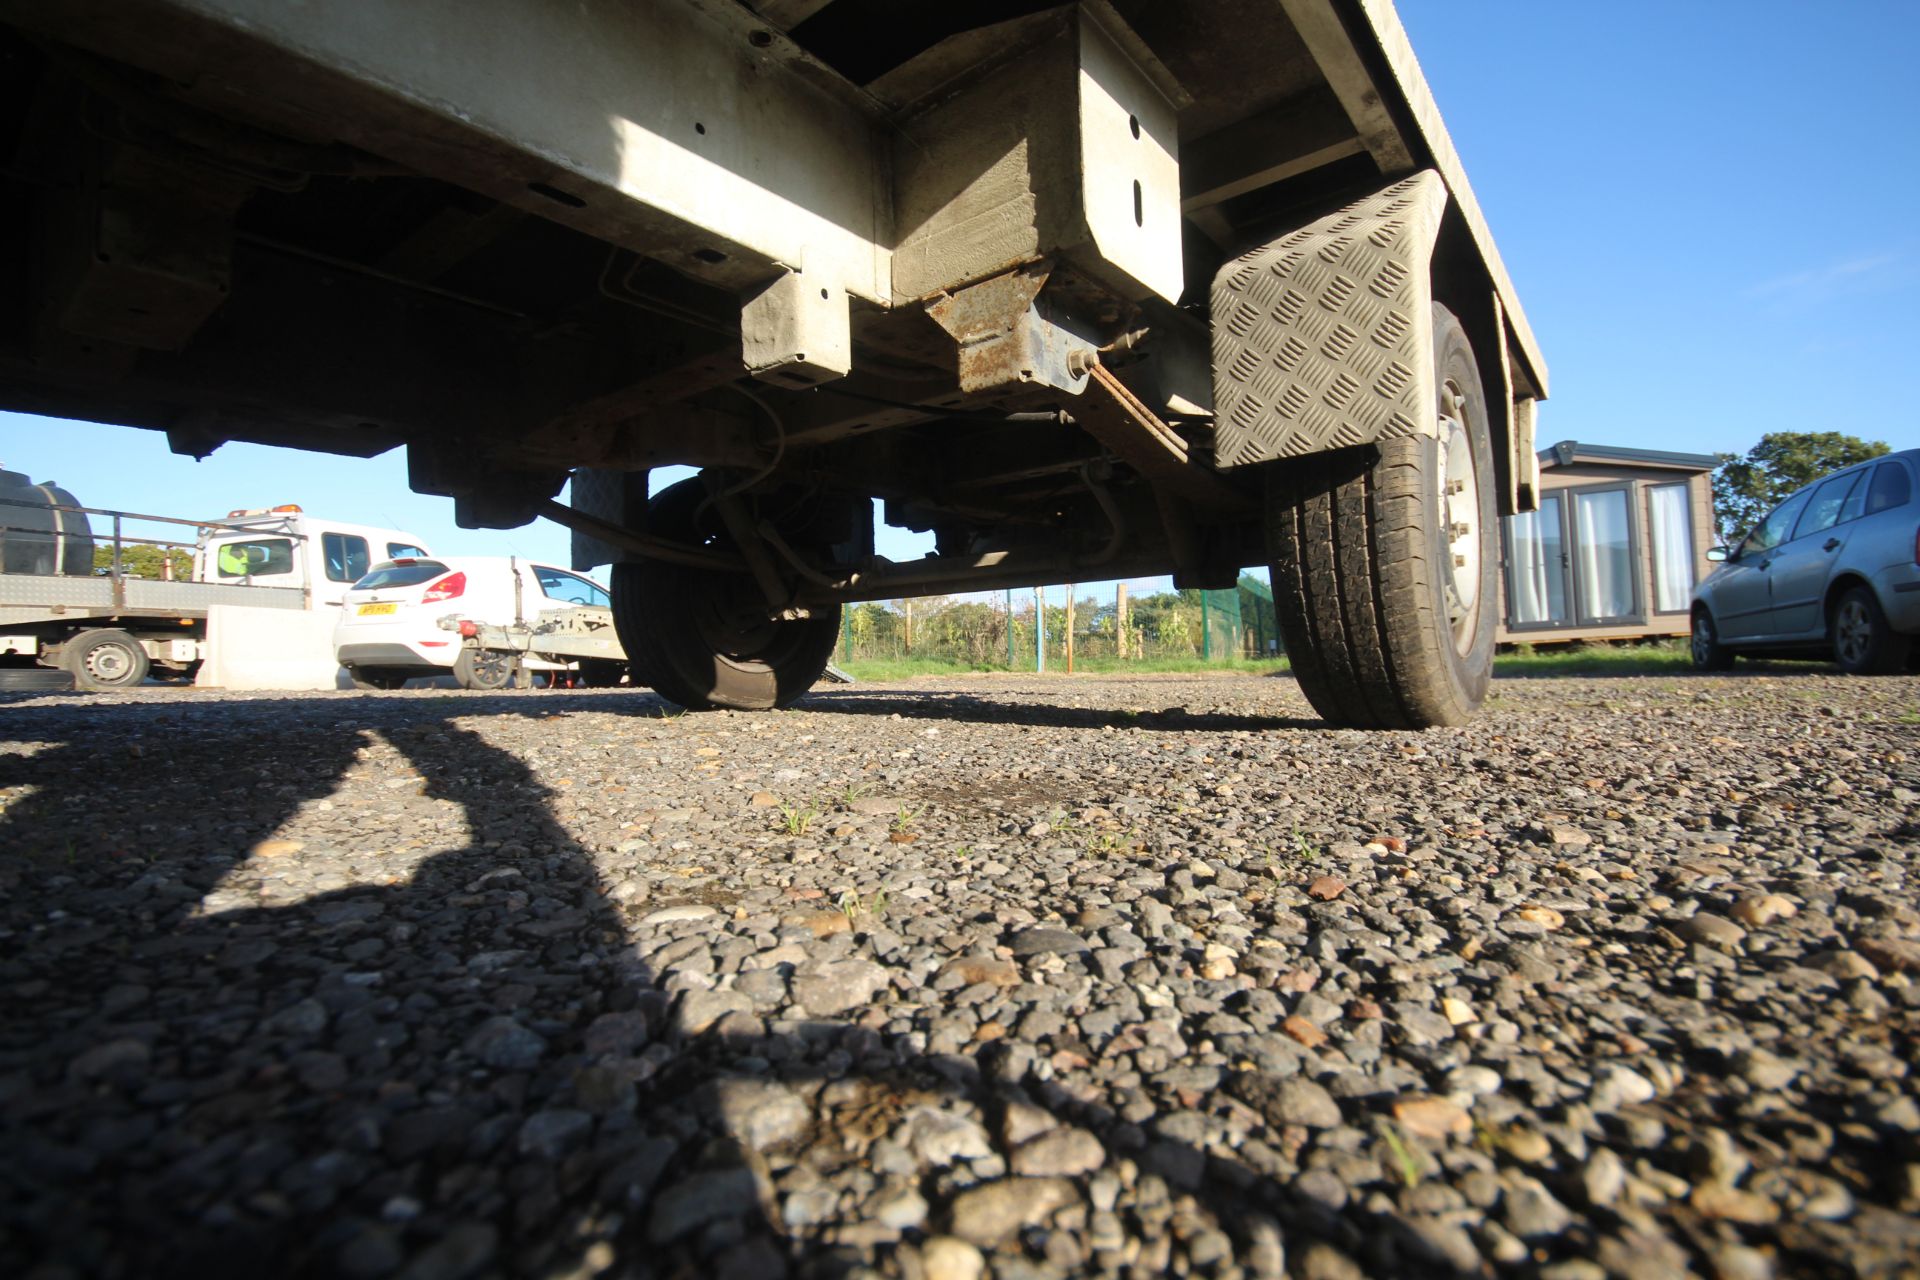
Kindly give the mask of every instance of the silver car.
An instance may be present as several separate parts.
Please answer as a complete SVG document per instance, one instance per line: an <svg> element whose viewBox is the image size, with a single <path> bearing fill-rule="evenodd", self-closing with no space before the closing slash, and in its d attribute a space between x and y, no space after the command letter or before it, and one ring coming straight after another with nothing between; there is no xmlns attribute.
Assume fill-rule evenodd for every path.
<svg viewBox="0 0 1920 1280"><path fill-rule="evenodd" d="M1920 448L1893 454L1838 471L1797 491L1779 504L1736 547L1713 547L1707 558L1721 563L1693 592L1691 632L1693 665L1704 670L1727 670L1739 653L1783 657L1830 657L1851 674L1898 673L1920 654L1920 524Z"/></svg>

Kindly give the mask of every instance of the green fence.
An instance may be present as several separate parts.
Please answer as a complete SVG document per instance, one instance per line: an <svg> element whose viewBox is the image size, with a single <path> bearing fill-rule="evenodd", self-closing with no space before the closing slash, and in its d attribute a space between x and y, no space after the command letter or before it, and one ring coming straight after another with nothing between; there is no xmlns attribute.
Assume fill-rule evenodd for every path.
<svg viewBox="0 0 1920 1280"><path fill-rule="evenodd" d="M1068 660L1069 610L1061 587L1045 592L1045 609L1040 612L1032 589L961 601L942 597L860 604L844 611L839 662L922 659L980 668L1065 670ZM1126 597L1110 587L1098 594L1076 589L1071 613L1072 658L1075 665L1098 668L1177 661L1223 661L1280 656L1270 592L1265 583L1245 575L1237 588L1223 591L1169 591ZM1036 621L1044 622L1044 644L1036 645Z"/></svg>

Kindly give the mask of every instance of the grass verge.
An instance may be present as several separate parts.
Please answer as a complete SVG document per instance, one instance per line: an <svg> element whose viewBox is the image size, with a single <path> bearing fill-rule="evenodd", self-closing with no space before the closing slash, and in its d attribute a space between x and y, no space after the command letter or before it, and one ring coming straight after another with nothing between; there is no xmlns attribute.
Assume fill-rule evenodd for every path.
<svg viewBox="0 0 1920 1280"><path fill-rule="evenodd" d="M1286 659L1260 660L1240 659L1209 661L1191 657L1124 660L1109 658L1076 659L1075 674L1152 674L1213 672L1262 675L1286 672ZM1011 668L1004 664L976 664L962 660L928 657L853 660L837 664L856 679L882 681L914 677L977 673L1035 674L1030 666ZM1064 674L1064 665L1050 659L1047 676Z"/></svg>
<svg viewBox="0 0 1920 1280"><path fill-rule="evenodd" d="M1667 676L1689 674L1692 670L1688 642L1676 639L1653 642L1576 643L1537 648L1524 643L1496 656L1494 670L1496 677ZM1284 674L1288 669L1286 659L1258 660L1239 659L1208 661L1190 656L1128 660L1100 657L1076 661L1075 674L1156 674L1185 673ZM984 664L934 657L855 660L839 665L856 679L878 681L967 673L1035 674L1030 666L1010 667L1003 663ZM1816 663L1770 661L1757 667L1749 660L1740 669L1785 671L1821 666ZM1050 660L1047 676L1064 674L1064 665Z"/></svg>

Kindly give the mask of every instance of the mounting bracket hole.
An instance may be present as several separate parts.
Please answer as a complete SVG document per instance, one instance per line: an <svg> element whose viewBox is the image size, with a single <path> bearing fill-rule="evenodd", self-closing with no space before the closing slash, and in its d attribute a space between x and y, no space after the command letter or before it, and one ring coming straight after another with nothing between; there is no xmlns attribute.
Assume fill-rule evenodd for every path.
<svg viewBox="0 0 1920 1280"><path fill-rule="evenodd" d="M533 193L570 208L583 208L587 204L584 199L554 187L544 182L532 182L527 184L527 189Z"/></svg>
<svg viewBox="0 0 1920 1280"><path fill-rule="evenodd" d="M694 128L696 134L703 135L706 133L706 128L702 122L695 121Z"/></svg>
<svg viewBox="0 0 1920 1280"><path fill-rule="evenodd" d="M1144 226L1143 188L1139 180L1135 180L1132 185L1133 195L1133 213L1136 226Z"/></svg>
<svg viewBox="0 0 1920 1280"><path fill-rule="evenodd" d="M1129 125L1132 136L1136 139L1139 139L1141 135L1141 127L1137 115L1129 115Z"/></svg>
<svg viewBox="0 0 1920 1280"><path fill-rule="evenodd" d="M723 252L709 248L694 250L692 256L702 262L710 264L717 264L726 260L728 255Z"/></svg>

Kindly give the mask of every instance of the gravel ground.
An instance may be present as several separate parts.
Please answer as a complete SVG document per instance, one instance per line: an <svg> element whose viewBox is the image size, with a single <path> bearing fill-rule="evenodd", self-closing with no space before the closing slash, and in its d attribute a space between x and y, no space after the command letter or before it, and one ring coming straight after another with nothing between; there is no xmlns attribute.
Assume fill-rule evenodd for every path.
<svg viewBox="0 0 1920 1280"><path fill-rule="evenodd" d="M787 714L677 716L631 693L5 696L0 754L0 1274L56 1276L900 1276L915 1280L1074 1276L1917 1276L1920 1266L1920 1113L1910 1072L1920 1031L1920 680L1798 676L1500 681L1487 714L1468 730L1371 734L1320 729L1288 679L963 679L824 691Z"/></svg>

